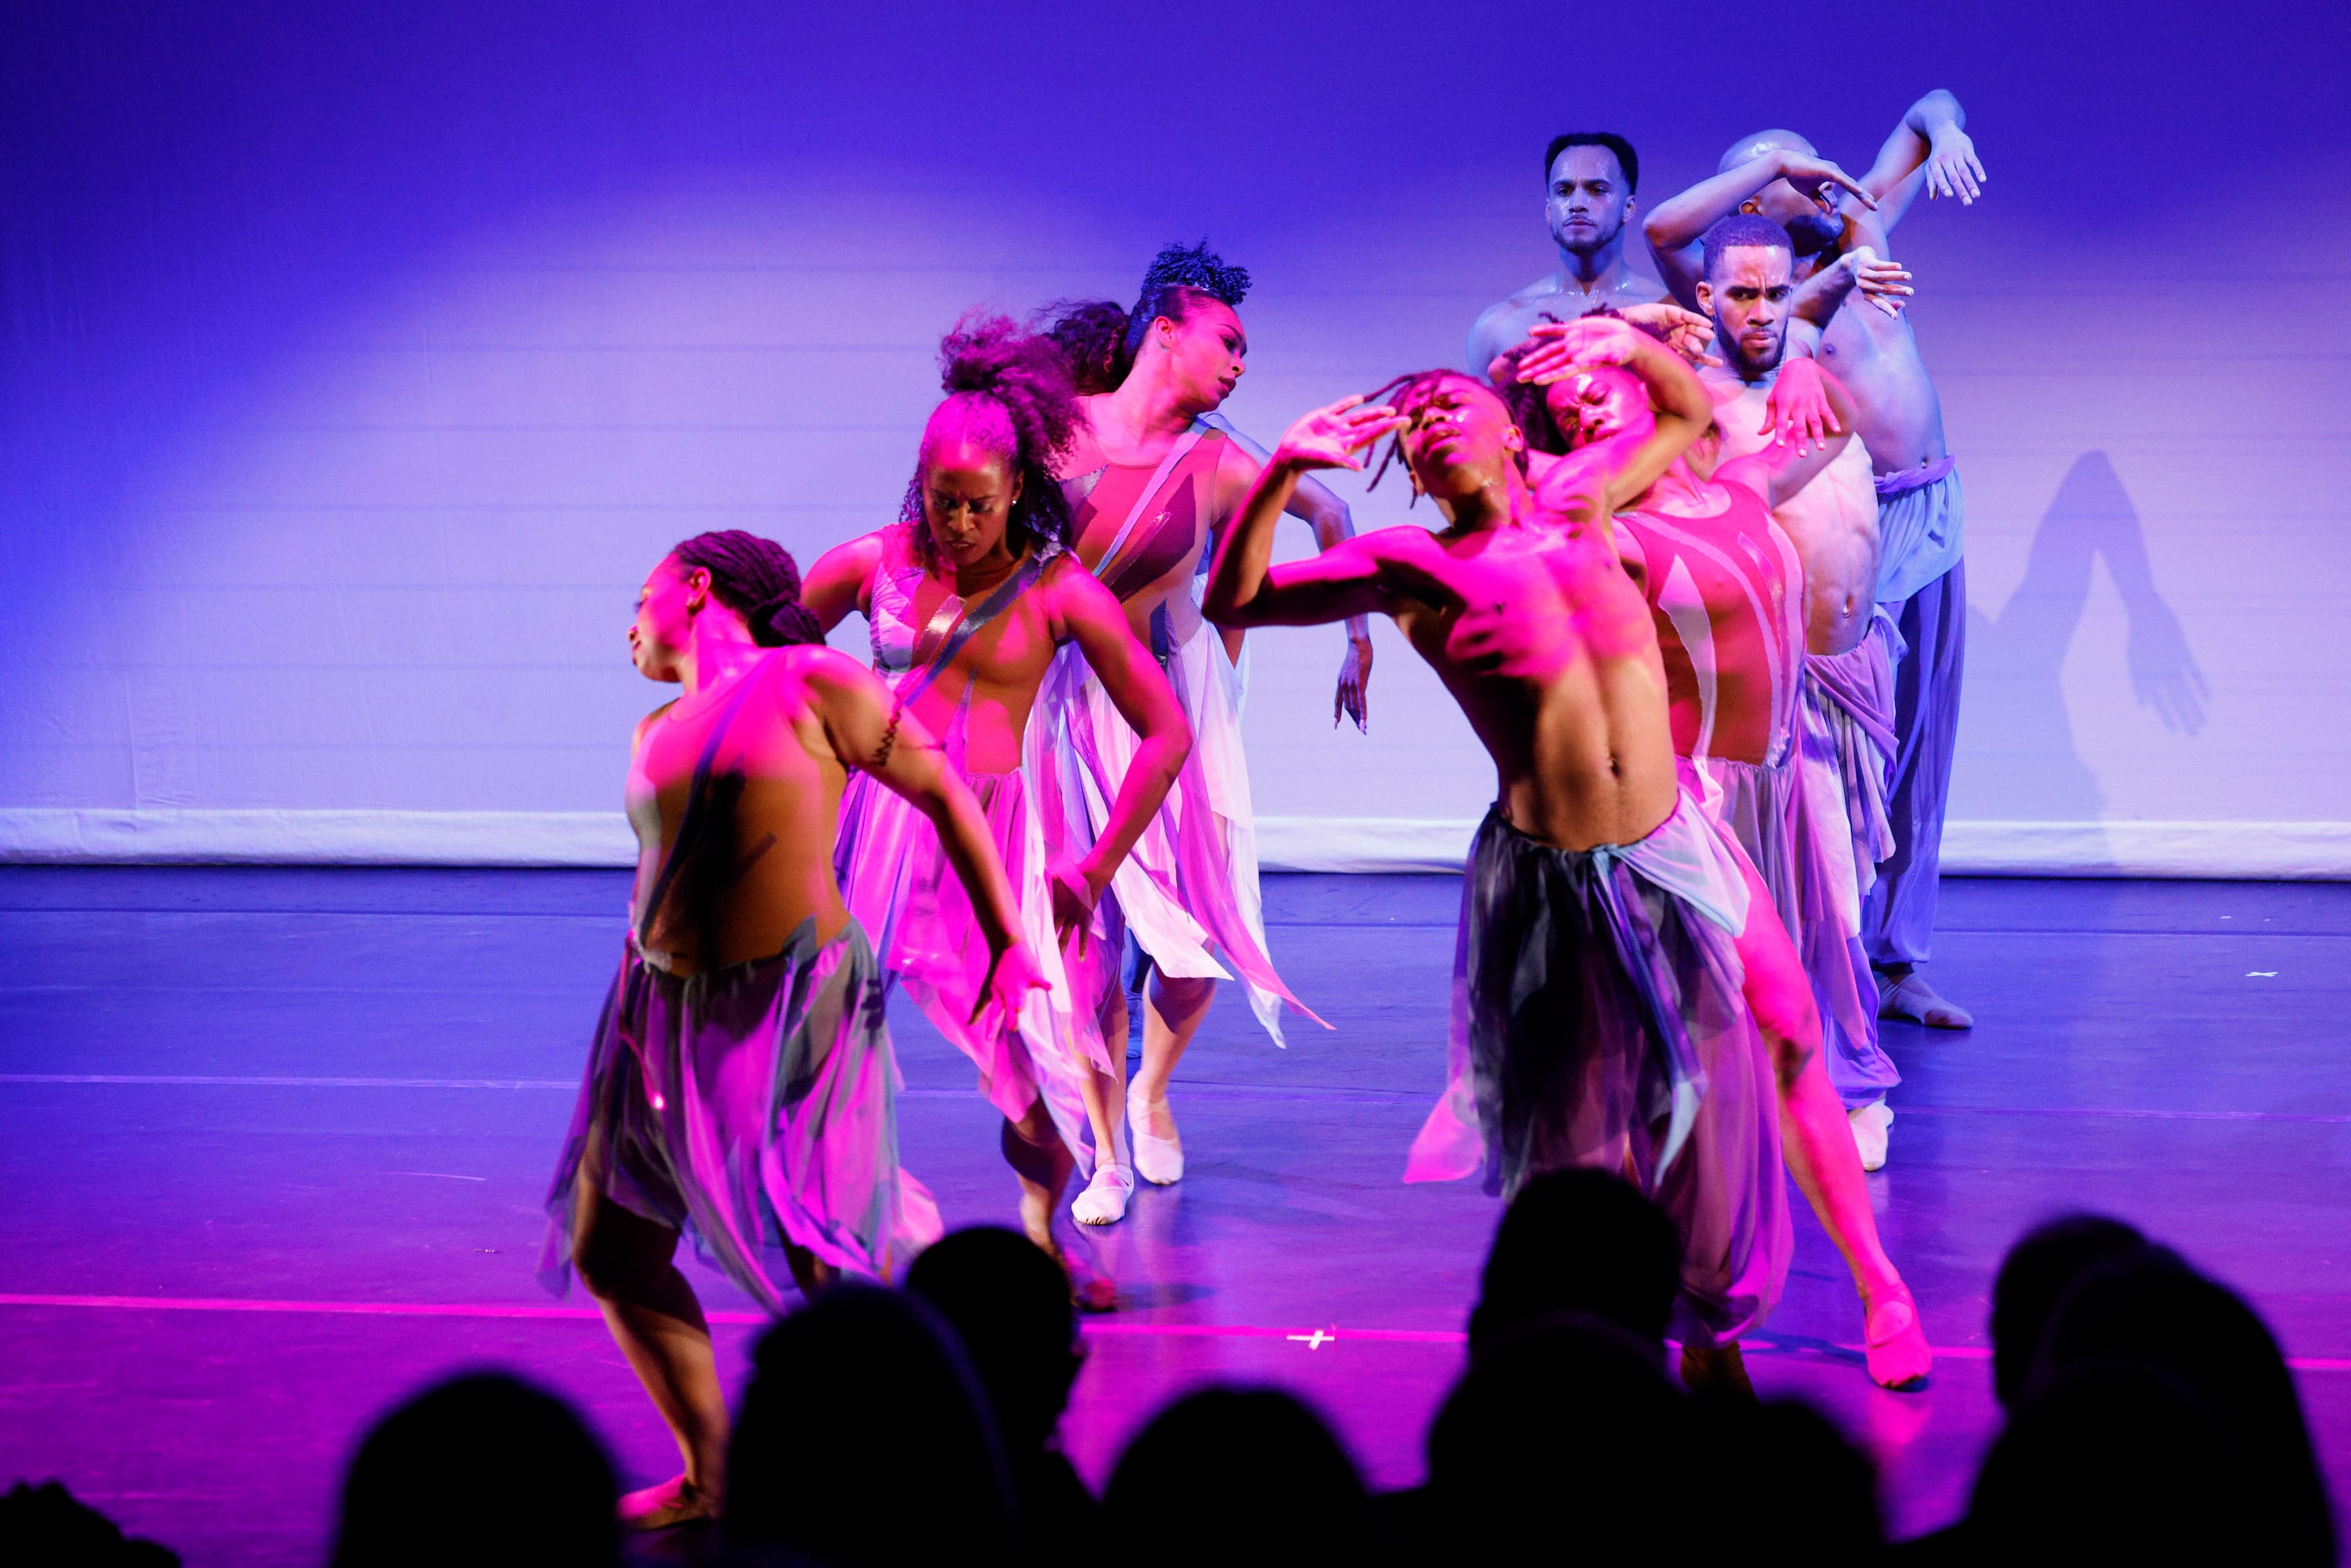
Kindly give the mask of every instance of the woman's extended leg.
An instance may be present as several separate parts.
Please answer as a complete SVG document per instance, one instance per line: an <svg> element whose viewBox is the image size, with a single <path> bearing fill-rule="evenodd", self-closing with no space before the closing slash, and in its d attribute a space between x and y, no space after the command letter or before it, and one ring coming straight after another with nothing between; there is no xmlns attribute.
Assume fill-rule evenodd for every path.
<svg viewBox="0 0 2351 1568"><path fill-rule="evenodd" d="M603 1313L611 1332L670 1428L684 1458L684 1472L669 1482L630 1494L622 1503L624 1522L648 1531L718 1512L729 1422L716 1367L707 1322L690 1284L673 1262L679 1231L631 1212L608 1199L584 1166L578 1185L573 1237L573 1266Z"/></svg>

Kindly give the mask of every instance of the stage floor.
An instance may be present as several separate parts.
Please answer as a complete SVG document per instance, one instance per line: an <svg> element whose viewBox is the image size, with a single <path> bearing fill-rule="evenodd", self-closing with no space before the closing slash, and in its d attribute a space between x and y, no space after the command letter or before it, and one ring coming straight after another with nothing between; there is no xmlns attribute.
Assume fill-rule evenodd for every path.
<svg viewBox="0 0 2351 1568"><path fill-rule="evenodd" d="M607 873L7 868L0 884L0 1180L8 1195L0 1236L0 1482L48 1477L200 1568L319 1563L342 1463L365 1424L406 1391L461 1365L502 1364L544 1381L590 1410L633 1485L671 1474L674 1452L590 1308L549 1299L533 1281L547 1177L621 932L625 878ZM1761 1388L1816 1400L1880 1458L1891 1520L1907 1534L1953 1516L1993 1423L1983 1331L1990 1276L2007 1243L2035 1219L2074 1207L2121 1214L2251 1294L2289 1349L2340 1504L2351 1504L2351 885L1950 881L1934 973L1980 1020L1971 1036L1888 1026L1902 1071L1891 1164L1872 1180L1881 1227L1943 1352L1928 1391L1893 1396L1865 1382L1850 1281L1800 1199L1795 1270L1750 1364ZM1099 1481L1126 1433L1175 1390L1210 1377L1280 1382L1320 1405L1379 1484L1416 1480L1422 1428L1462 1361L1458 1333L1498 1207L1470 1185L1402 1186L1404 1153L1439 1086L1457 881L1440 877L1268 877L1274 956L1333 1032L1298 1019L1277 1051L1227 990L1178 1078L1190 1176L1178 1188L1148 1191L1100 1244L1128 1305L1087 1325L1091 1357L1064 1433L1081 1469ZM967 1067L909 1009L896 1008L904 1156L955 1224L1010 1219L1011 1184ZM748 1301L697 1263L731 1381L757 1327Z"/></svg>

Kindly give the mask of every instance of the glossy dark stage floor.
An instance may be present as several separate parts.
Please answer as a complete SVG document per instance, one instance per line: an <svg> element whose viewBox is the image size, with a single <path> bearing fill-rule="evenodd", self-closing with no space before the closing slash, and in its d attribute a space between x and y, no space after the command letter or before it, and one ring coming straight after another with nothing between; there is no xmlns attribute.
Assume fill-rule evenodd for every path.
<svg viewBox="0 0 2351 1568"><path fill-rule="evenodd" d="M671 1473L674 1453L591 1311L548 1299L531 1281L543 1189L592 1017L617 949L623 880L603 873L0 870L0 1481L48 1475L200 1565L318 1563L340 1468L360 1428L403 1390L469 1363L520 1367L588 1406L635 1484ZM1989 1274L2022 1227L2069 1206L2121 1213L2252 1293L2293 1354L2340 1497L2351 1501L2351 886L1984 881L1949 883L1937 977L1979 1011L1972 1037L1896 1029L1891 1046L1906 1074L1890 1166L1873 1180L1882 1226L1945 1353L1928 1392L1886 1395L1863 1379L1851 1286L1807 1212L1790 1290L1750 1362L1760 1385L1818 1400L1881 1456L1894 1519L1915 1531L1954 1512L1993 1420L1982 1344ZM1205 1377L1273 1379L1314 1398L1381 1482L1415 1479L1422 1427L1461 1359L1458 1333L1497 1208L1470 1186L1403 1186L1404 1151L1438 1087L1456 883L1449 878L1283 878L1267 882L1276 958L1336 1032L1301 1027L1276 1051L1227 995L1184 1068L1177 1100L1193 1172L1180 1188L1150 1191L1100 1246L1126 1289L1126 1310L1089 1324L1092 1355L1065 1436L1081 1468L1099 1479L1126 1432L1171 1392ZM964 1063L902 1009L904 1155L955 1223L1008 1218L1011 1188ZM697 1264L735 1376L756 1321L743 1297Z"/></svg>

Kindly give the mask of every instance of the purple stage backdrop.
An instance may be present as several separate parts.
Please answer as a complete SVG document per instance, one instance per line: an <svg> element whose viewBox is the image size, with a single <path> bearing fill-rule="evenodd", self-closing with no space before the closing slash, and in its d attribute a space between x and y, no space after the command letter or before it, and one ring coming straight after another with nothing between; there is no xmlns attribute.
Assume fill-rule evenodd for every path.
<svg viewBox="0 0 2351 1568"><path fill-rule="evenodd" d="M1204 236L1253 271L1251 371L1227 413L1267 443L1304 407L1428 362L1457 362L1478 309L1548 269L1539 152L1554 131L1613 128L1638 144L1649 202L1707 172L1735 136L1786 122L1856 171L1919 92L1955 90L1992 177L1976 207L1920 201L1896 235L1968 487L1972 643L1948 864L2351 875L2344 721L2351 712L2351 415L2346 415L2346 25L2303 7L1998 6L1264 6L475 4L15 5L6 11L0 174L8 351L0 367L0 486L11 675L0 687L0 856L595 861L627 852L617 807L628 727L657 695L629 669L621 635L640 575L675 538L714 526L770 531L804 558L893 517L935 384L931 346L962 309L1133 292L1158 245ZM1383 625L1369 739L1329 726L1336 632L1255 637L1248 743L1270 862L1316 866L1456 861L1491 777L1437 684ZM1341 483L1364 526L1411 521L1404 487Z"/></svg>

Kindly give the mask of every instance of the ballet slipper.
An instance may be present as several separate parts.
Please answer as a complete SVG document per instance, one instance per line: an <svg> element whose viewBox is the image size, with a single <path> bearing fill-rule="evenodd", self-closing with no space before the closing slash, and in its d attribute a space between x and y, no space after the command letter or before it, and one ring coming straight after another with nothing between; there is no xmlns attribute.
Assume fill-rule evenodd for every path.
<svg viewBox="0 0 2351 1568"><path fill-rule="evenodd" d="M1100 1162L1089 1185L1071 1204L1072 1218L1081 1224L1100 1226L1114 1223L1123 1217L1134 1187L1134 1176L1129 1167L1106 1161Z"/></svg>
<svg viewBox="0 0 2351 1568"><path fill-rule="evenodd" d="M1955 1030L1971 1030L1974 1020L1967 1010L1939 995L1924 977L1913 968L1897 975L1882 971L1876 975L1880 998L1879 1019L1917 1022L1930 1028Z"/></svg>
<svg viewBox="0 0 2351 1568"><path fill-rule="evenodd" d="M1848 1113L1853 1130L1862 1167L1866 1173L1882 1169L1887 1159L1889 1131L1894 1113L1882 1099Z"/></svg>
<svg viewBox="0 0 2351 1568"><path fill-rule="evenodd" d="M1908 1392L1924 1386L1932 1364L1932 1353L1922 1327L1914 1298L1907 1287L1900 1286L1874 1301L1865 1301L1865 1364L1871 1379L1884 1388Z"/></svg>
<svg viewBox="0 0 2351 1568"><path fill-rule="evenodd" d="M1163 1114L1167 1114L1165 1100L1154 1103L1138 1100L1135 1083L1130 1083L1127 1094L1127 1110L1134 1170L1143 1179L1159 1186L1172 1185L1182 1179L1185 1168L1180 1135L1163 1139L1147 1132L1149 1110L1155 1108Z"/></svg>
<svg viewBox="0 0 2351 1568"><path fill-rule="evenodd" d="M620 1499L618 1509L620 1522L623 1530L641 1532L664 1530L693 1521L717 1518L720 1501L713 1493L694 1485L682 1474L670 1480L630 1493Z"/></svg>
<svg viewBox="0 0 2351 1568"><path fill-rule="evenodd" d="M1751 1404L1756 1403L1756 1395L1743 1364L1743 1357L1739 1342L1732 1341L1710 1347L1685 1343L1680 1354L1680 1375L1685 1386L1693 1396Z"/></svg>

